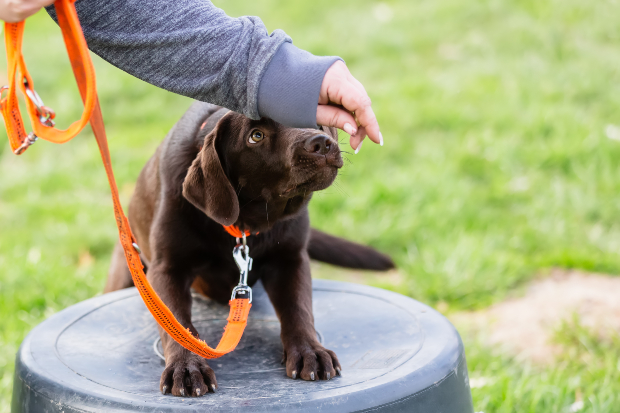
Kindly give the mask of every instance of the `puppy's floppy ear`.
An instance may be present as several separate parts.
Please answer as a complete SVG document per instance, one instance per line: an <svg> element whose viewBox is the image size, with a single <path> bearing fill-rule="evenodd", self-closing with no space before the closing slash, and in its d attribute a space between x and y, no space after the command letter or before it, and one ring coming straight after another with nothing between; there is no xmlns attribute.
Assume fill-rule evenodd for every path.
<svg viewBox="0 0 620 413"><path fill-rule="evenodd" d="M216 142L224 127L221 119L217 126L205 138L203 147L192 163L183 182L183 195L186 199L212 219L221 224L227 226L234 224L239 216L239 205L237 196L223 169L216 148Z"/></svg>

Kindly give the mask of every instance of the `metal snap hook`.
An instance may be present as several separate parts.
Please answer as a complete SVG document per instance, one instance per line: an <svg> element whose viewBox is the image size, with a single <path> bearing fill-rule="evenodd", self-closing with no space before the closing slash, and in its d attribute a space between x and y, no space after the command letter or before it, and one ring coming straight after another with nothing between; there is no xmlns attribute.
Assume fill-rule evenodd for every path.
<svg viewBox="0 0 620 413"><path fill-rule="evenodd" d="M249 248L247 245L238 244L233 248L233 257L240 271L240 277L239 284L232 290L231 300L235 298L237 294L242 295L247 294L251 304L252 298L252 290L247 284L248 274L252 267L253 260L249 255ZM245 234L244 237L244 244L245 244Z"/></svg>
<svg viewBox="0 0 620 413"><path fill-rule="evenodd" d="M5 86L0 87L0 101L2 98L2 93L5 91L10 89L11 88L7 85L3 85Z"/></svg>
<svg viewBox="0 0 620 413"><path fill-rule="evenodd" d="M245 297L241 297L243 298L247 298L249 299L249 303L252 303L252 289L248 286L241 286L239 285L234 288L231 296L231 300L235 299L237 294L243 295L247 294L249 296Z"/></svg>
<svg viewBox="0 0 620 413"><path fill-rule="evenodd" d="M30 146L35 143L38 139L38 138L32 131L24 140L20 147L19 147L14 150L14 154L19 155L20 155Z"/></svg>
<svg viewBox="0 0 620 413"><path fill-rule="evenodd" d="M249 246L238 245L233 248L233 257L240 271L243 284L247 284L247 274L251 268L252 259L249 255Z"/></svg>
<svg viewBox="0 0 620 413"><path fill-rule="evenodd" d="M26 95L35 106L39 117L39 121L44 125L49 127L53 127L56 123L51 119L55 119L55 112L49 107L45 106L41 98L35 90L30 87L28 81L24 76L23 82L25 87Z"/></svg>

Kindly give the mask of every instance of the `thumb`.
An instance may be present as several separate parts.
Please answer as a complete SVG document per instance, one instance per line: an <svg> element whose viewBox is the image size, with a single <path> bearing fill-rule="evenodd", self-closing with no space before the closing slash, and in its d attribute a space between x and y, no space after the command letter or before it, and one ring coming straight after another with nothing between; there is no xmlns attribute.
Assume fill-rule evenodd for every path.
<svg viewBox="0 0 620 413"><path fill-rule="evenodd" d="M335 127L344 131L350 135L354 135L357 131L357 124L353 115L349 112L336 106L319 104L317 108L316 121L318 125L333 127Z"/></svg>

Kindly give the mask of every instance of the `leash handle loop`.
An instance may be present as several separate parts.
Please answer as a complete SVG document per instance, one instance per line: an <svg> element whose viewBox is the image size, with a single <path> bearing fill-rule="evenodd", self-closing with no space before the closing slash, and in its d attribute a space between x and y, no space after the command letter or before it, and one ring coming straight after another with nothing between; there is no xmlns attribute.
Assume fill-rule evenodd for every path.
<svg viewBox="0 0 620 413"><path fill-rule="evenodd" d="M74 122L65 130L55 129L53 119L55 115L54 111L44 106L42 101L35 89L33 80L26 66L22 52L22 44L25 21L14 23L5 23L5 42L7 55L8 73L8 96L0 101L0 106L5 122L12 150L17 154L23 153L30 145L24 144L30 133L26 132L24 123L19 106L16 89L20 89L26 99L27 112L31 120L32 133L35 137L40 138L56 143L64 143L72 139L87 125L94 109L96 100L96 85L94 68L92 63L75 8L72 0L57 0L55 4L58 20L72 66L81 66L81 76L75 75L78 83L86 86L80 88L84 105L84 109L79 120Z"/></svg>
<svg viewBox="0 0 620 413"><path fill-rule="evenodd" d="M84 110L80 119L63 131L51 127L49 121L54 118L54 113L44 106L39 96L34 91L34 84L27 70L21 51L24 23L5 23L5 40L7 48L8 73L10 84L0 89L0 96L6 89L9 93L0 103L11 147L16 154L21 154L39 137L55 143L63 143L73 138L90 122L102 159L110 187L119 236L134 283L147 307L159 325L176 341L185 348L205 358L217 358L234 350L242 336L246 325L251 304L249 299L231 299L228 323L219 344L215 349L208 346L206 342L193 336L191 332L179 322L153 289L144 273L135 238L122 208L113 172L103 119L97 96L94 69L74 5L74 0L56 0L55 5L59 24L62 31L70 60L84 106ZM27 98L26 102L33 129L30 134L26 133L23 120L19 109L16 91L16 83Z"/></svg>

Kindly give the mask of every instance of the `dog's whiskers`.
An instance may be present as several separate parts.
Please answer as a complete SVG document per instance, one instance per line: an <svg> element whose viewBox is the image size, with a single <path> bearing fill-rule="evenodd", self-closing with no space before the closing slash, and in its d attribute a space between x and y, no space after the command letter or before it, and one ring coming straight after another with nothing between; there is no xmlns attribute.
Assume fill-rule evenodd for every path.
<svg viewBox="0 0 620 413"><path fill-rule="evenodd" d="M248 205L257 199L261 197L261 195L258 195L258 196L252 199L246 203L242 206L241 205L240 210L244 208L244 207Z"/></svg>
<svg viewBox="0 0 620 413"><path fill-rule="evenodd" d="M339 183L340 182L335 181L334 183L334 187L345 196L347 197L351 197L349 195L343 188Z"/></svg>

